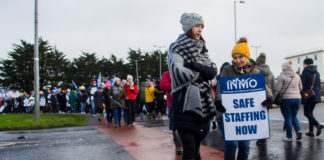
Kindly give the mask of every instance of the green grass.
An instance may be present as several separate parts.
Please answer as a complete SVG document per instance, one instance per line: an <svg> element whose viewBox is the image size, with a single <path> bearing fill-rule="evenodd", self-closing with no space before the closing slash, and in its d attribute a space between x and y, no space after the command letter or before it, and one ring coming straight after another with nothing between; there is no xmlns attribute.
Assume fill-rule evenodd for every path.
<svg viewBox="0 0 324 160"><path fill-rule="evenodd" d="M70 126L87 125L88 120L87 116L76 115L72 115L46 114L42 114L40 115L40 119L37 121L34 120L34 115L32 114L7 114L3 115L0 115L0 130L8 130L23 129L44 128L61 127L66 126Z"/></svg>

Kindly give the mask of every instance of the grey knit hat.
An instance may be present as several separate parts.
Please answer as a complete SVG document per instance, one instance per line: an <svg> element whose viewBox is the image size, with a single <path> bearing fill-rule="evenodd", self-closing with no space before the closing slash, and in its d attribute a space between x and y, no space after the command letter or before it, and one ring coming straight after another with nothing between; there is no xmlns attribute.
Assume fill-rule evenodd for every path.
<svg viewBox="0 0 324 160"><path fill-rule="evenodd" d="M258 65L263 64L267 63L266 62L266 54L264 53L262 53L257 57L256 62Z"/></svg>
<svg viewBox="0 0 324 160"><path fill-rule="evenodd" d="M180 23L182 24L182 28L184 32L187 32L188 31L193 27L200 24L204 25L204 22L202 16L198 15L200 14L194 13L183 13L181 17Z"/></svg>

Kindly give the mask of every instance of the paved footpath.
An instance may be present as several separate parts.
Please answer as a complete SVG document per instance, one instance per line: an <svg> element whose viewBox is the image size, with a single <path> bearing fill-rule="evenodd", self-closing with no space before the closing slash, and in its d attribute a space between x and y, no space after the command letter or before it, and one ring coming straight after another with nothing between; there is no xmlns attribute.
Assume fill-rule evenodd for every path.
<svg viewBox="0 0 324 160"><path fill-rule="evenodd" d="M133 127L126 127L126 126L119 128L107 127L107 125L99 124L96 123L96 120L90 119L91 126L99 130L108 136L121 146L131 155L136 159L141 160L180 160L182 156L175 156L175 149L172 135L164 131L150 127L146 127L142 125L136 125ZM201 153L202 159L207 160L219 160L223 159L223 152L219 150L203 145L201 145Z"/></svg>

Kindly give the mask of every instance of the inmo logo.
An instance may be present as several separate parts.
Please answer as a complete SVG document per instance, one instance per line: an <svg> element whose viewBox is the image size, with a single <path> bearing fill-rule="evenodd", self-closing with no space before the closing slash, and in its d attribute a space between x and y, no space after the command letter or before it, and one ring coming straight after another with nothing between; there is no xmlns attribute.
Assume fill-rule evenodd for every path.
<svg viewBox="0 0 324 160"><path fill-rule="evenodd" d="M257 87L257 81L254 79L249 78L247 79L243 79L239 80L237 77L236 79L230 80L227 81L227 88L228 90L239 89L248 89Z"/></svg>

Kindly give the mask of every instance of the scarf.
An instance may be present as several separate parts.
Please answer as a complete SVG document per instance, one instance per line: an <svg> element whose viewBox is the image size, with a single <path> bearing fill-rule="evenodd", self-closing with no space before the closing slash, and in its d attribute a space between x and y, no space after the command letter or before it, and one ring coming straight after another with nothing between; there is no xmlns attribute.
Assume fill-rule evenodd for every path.
<svg viewBox="0 0 324 160"><path fill-rule="evenodd" d="M216 113L216 110L213 103L211 89L207 81L199 83L195 82L199 75L199 72L192 71L193 74L188 73L185 68L180 66L176 67L176 63L181 63L178 59L174 59L172 54L176 54L181 56L183 60L187 63L193 62L202 64L216 69L216 65L210 60L207 49L202 41L193 39L189 37L185 34L181 34L176 41L170 45L168 56L168 62L172 83L172 88L173 92L180 90L185 87L187 87L187 91L185 100L185 104L189 105L183 107L190 107L185 109L196 114L197 115L202 118L207 118ZM201 104L192 104L199 102ZM200 101L194 101L198 99ZM184 78L180 77L183 76Z"/></svg>

